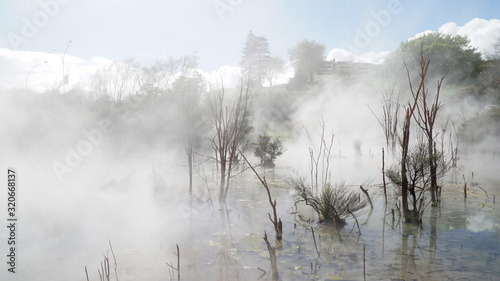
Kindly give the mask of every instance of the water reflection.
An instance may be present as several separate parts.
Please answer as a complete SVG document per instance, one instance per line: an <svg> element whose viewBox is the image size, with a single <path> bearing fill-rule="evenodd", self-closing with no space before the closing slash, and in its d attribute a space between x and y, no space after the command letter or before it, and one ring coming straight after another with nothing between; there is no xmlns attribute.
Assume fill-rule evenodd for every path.
<svg viewBox="0 0 500 281"><path fill-rule="evenodd" d="M342 242L333 228L312 221L302 220L298 214L286 211L293 205L292 192L279 174L275 173L271 191L278 201L278 211L283 223L283 240L280 245L270 238L271 246L276 247L276 261L281 280L363 280L365 272L367 280L456 280L461 278L467 280L496 280L500 274L500 212L485 194L469 192L465 201L459 187L450 186L444 189L441 205L427 209L421 228L401 223L394 199L386 205L373 189L374 210L368 209L357 217L362 235L358 235L354 220L349 220L347 226L340 231ZM51 262L71 267L63 277L84 277L84 265L93 270L91 280L97 279L95 270L99 264L103 251L99 245L107 245L109 233L116 255L120 280L163 280L168 278L168 268L164 263L174 261L175 244L179 244L181 260L181 280L272 280L272 271L268 249L262 237L265 230L271 238L275 234L267 214L270 208L265 192L252 176L245 175L234 180L234 188L227 203L214 207L205 201L187 195L174 198L162 205L142 213L124 198L105 198L95 203L94 209L88 207L89 221L83 220L73 228L68 227L42 236L37 225L28 225L32 237L26 237L24 245L34 245L30 252L50 252L51 248L56 248L60 255L51 257ZM38 260L30 259L28 252L20 252L32 273L20 275L26 280L36 280L35 274L46 277L53 275ZM115 208L107 212L109 218L101 222L94 232L90 232L90 226L96 213L107 210L108 199L119 200L113 204ZM134 226L124 218L140 221L141 233L133 236ZM306 209L298 209L304 217L310 217ZM316 247L312 235L311 226L315 231ZM43 243L41 239L32 239L36 237L50 238ZM60 250L63 245L67 251Z"/></svg>
<svg viewBox="0 0 500 281"><path fill-rule="evenodd" d="M340 231L341 241L333 228L319 224L313 221L304 221L295 213L281 210L284 227L283 244L275 244L277 264L281 280L332 279L363 280L365 272L368 280L392 279L397 280L454 280L458 278L464 278L472 280L483 279L494 279L500 272L496 265L500 254L498 219L498 212L493 208L486 209L481 205L485 198L475 198L470 196L464 203L462 194L449 191L443 197L441 205L428 208L421 227L402 223L393 201L384 207L383 198L375 197L375 208L367 211L358 217L361 227L361 236L357 232L354 220L349 221L350 226L346 227ZM218 261L211 266L218 269L210 280L258 280L272 280L272 270L266 245L263 241L262 234L266 229L272 232L272 226L268 220L265 197L258 194L257 183L246 182L250 185L255 184L255 193L248 194L248 187L237 196L252 197L251 201L231 200L230 207L222 205L218 215L220 226L212 235L212 241L219 241L208 249ZM289 191L284 187L275 191L282 206L293 205ZM480 231L473 231L469 229L478 219L487 224ZM311 225L316 233L316 246L310 229ZM486 214L484 218L477 214Z"/></svg>
<svg viewBox="0 0 500 281"><path fill-rule="evenodd" d="M241 267L238 261L233 256L232 252L236 250L234 246L233 241L229 211L225 203L221 203L219 213L220 213L221 231L220 250L218 254L219 260L219 265L218 276L217 280L240 280L240 272L239 270Z"/></svg>

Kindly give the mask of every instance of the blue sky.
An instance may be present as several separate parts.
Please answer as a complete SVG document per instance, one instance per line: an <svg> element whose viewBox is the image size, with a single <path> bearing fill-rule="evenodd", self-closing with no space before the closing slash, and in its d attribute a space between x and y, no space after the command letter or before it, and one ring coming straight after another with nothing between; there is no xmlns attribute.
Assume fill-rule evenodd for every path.
<svg viewBox="0 0 500 281"><path fill-rule="evenodd" d="M403 41L425 30L438 30L444 23L455 22L459 27L476 18L489 20L500 16L500 1L488 0L480 1L445 1L387 0L379 1L357 0L350 1L330 0L301 1L297 0L191 0L178 1L146 0L141 1L123 0L98 1L94 0L27 0L23 1L1 1L0 6L0 48L46 52L50 53L53 49L62 50L66 47L68 40L74 40L67 53L89 60L95 56L118 60L133 57L144 66L166 56L179 56L196 52L200 59L200 68L211 72L224 65L238 65L247 33L250 29L257 35L267 36L272 54L288 59L287 50L300 40L306 38L325 45L327 52L334 48L357 47L352 51L361 52L392 51ZM359 30L371 32L360 48L355 46L356 36ZM376 20L376 15L387 15L391 15L382 22ZM34 29L25 28L29 24L34 24ZM396 7L396 12L389 7Z"/></svg>

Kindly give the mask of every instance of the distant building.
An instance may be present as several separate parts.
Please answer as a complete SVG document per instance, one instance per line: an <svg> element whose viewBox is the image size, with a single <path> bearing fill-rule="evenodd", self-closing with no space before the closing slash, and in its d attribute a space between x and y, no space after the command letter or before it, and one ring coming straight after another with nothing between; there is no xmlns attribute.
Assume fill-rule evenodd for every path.
<svg viewBox="0 0 500 281"><path fill-rule="evenodd" d="M337 61L334 59L329 61L324 61L324 66L322 74L334 74L344 76L350 78L360 75L372 74L377 73L382 69L382 64L365 63L361 63L346 61Z"/></svg>

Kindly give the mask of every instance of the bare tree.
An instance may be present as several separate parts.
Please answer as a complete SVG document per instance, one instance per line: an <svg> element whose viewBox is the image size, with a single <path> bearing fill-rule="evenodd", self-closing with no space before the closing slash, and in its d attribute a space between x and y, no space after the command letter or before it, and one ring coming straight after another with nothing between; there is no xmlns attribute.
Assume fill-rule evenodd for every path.
<svg viewBox="0 0 500 281"><path fill-rule="evenodd" d="M413 146L409 152L406 165L407 169L408 187L409 196L411 199L412 212L415 213L417 218L421 218L427 205L424 201L424 194L430 185L430 162L426 144L420 137L417 145ZM443 178L446 173L449 169L449 166L446 161L442 152L437 152L437 157L435 157L435 164L438 168L437 177L439 179ZM397 186L401 187L402 183L401 175L397 168L392 167L385 172L391 182Z"/></svg>
<svg viewBox="0 0 500 281"><path fill-rule="evenodd" d="M412 92L413 101L408 103L407 107L405 107L405 117L402 130L401 154L401 177L402 199L402 210L404 219L408 222L418 222L418 217L416 217L415 209L410 215L408 204L408 195L409 185L407 175L407 160L409 148L411 119L417 106L418 100L423 90L425 90L425 79L429 65L429 60L424 60L423 54L423 50L421 47L420 78L420 82L417 89L414 88L412 84L409 70L405 63L411 94Z"/></svg>
<svg viewBox="0 0 500 281"><path fill-rule="evenodd" d="M399 111L401 107L399 100L399 92L396 97L394 87L383 90L383 113L380 119L369 106L370 110L375 117L379 123L384 133L386 140L386 145L389 151L390 151L395 155L397 143L401 141L398 132L398 123Z"/></svg>
<svg viewBox="0 0 500 281"><path fill-rule="evenodd" d="M228 107L226 99L224 87L222 83L222 87L218 88L209 99L209 105L212 117L213 125L215 129L215 136L211 139L212 147L215 152L215 159L219 167L220 179L220 185L219 202L225 201L229 188L229 181L233 167L237 158L237 153L238 149L244 151L243 146L246 136L252 129L249 118L249 103L248 86L245 91L243 85L241 86L238 97Z"/></svg>
<svg viewBox="0 0 500 281"><path fill-rule="evenodd" d="M441 85L447 73L437 82L437 90L435 100L429 104L428 99L429 93L425 86L424 80L426 75L422 78L421 85L422 89L421 90L420 98L413 96L418 101L417 106L417 113L414 117L417 124L421 128L427 139L429 162L429 166L431 181L430 190L432 203L435 204L439 201L437 182L437 172L436 161L435 142L434 127L438 111L442 106L439 100ZM430 60L427 60L427 64L429 64Z"/></svg>
<svg viewBox="0 0 500 281"><path fill-rule="evenodd" d="M421 65L420 74L421 80L418 89L415 90L413 87L408 67L406 67L409 83L411 93L414 100L413 101L413 105L410 101L405 108L405 116L403 125L402 129L401 156L401 177L402 199L402 208L403 216L407 222L413 221L413 216L411 216L409 212L408 201L408 194L409 186L408 188L407 167L407 160L409 148L410 134L410 127L412 118L418 102L418 98L421 93L424 82L425 77L429 66L429 61L424 61L423 54L421 51Z"/></svg>
<svg viewBox="0 0 500 281"><path fill-rule="evenodd" d="M201 105L201 99L205 86L202 76L196 74L191 76L181 75L173 84L172 89L177 101L177 105L179 121L178 124L179 133L186 155L188 164L189 186L189 193L192 194L193 182L193 168L196 149L200 146L205 125L203 119Z"/></svg>
<svg viewBox="0 0 500 281"><path fill-rule="evenodd" d="M319 123L321 130L319 146L320 147L316 148L313 140L305 127L304 130L306 136L311 144L311 147L308 148L309 152L310 160L310 172L311 188L315 189L315 195L319 194L318 193L318 186L322 187L330 181L331 175L330 166L331 154L333 145L334 135L332 130L329 141L327 142L325 132L325 122L323 117ZM321 172L321 177L318 182L318 176Z"/></svg>
<svg viewBox="0 0 500 281"><path fill-rule="evenodd" d="M331 183L331 174L330 161L334 135L332 131L331 136L328 140L325 134L325 123L322 119L320 123L321 130L319 148L316 150L310 147L309 149L310 163L310 186L303 178L292 179L291 184L294 188L297 194L295 204L302 202L313 208L320 218L322 220L327 223L341 226L345 225L345 219L352 213L359 211L367 205L367 201L363 200L343 183L333 186ZM306 130L306 135L313 146L315 145ZM322 189L318 192L319 186Z"/></svg>
<svg viewBox="0 0 500 281"><path fill-rule="evenodd" d="M170 57L165 60L158 60L151 66L142 68L140 77L138 77L139 85L139 90L141 94L157 96L165 94L173 82L175 74L180 70L181 60Z"/></svg>
<svg viewBox="0 0 500 281"><path fill-rule="evenodd" d="M104 98L116 101L121 101L127 95L134 93L137 87L136 79L134 79L134 72L138 70L138 66L133 59L127 59L120 62L116 61L105 67L98 70L92 75L90 84L91 90L90 89L91 96L95 99L100 99Z"/></svg>

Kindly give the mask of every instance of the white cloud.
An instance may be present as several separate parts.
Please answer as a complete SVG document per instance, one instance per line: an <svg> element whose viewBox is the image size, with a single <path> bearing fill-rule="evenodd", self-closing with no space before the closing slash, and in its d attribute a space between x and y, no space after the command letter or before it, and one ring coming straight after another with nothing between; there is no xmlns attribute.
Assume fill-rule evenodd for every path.
<svg viewBox="0 0 500 281"><path fill-rule="evenodd" d="M240 82L241 78L240 71L240 67L230 66L222 66L216 71L208 73L201 71L205 78L212 84L220 86L223 84L224 87L229 88L237 86Z"/></svg>
<svg viewBox="0 0 500 281"><path fill-rule="evenodd" d="M25 87L27 82L29 88L39 91L45 91L55 89L61 85L62 77L62 55L58 53L19 51L0 48L0 88ZM477 48L486 57L493 53L495 44L500 36L500 20L496 19L490 20L475 18L461 26L453 22L443 24L437 31L454 35L466 35L471 41L471 45ZM88 83L90 76L97 69L112 63L110 59L99 57L93 57L90 61L66 54L64 64L65 74L69 74L69 84L66 88L71 88L79 84L85 87ZM333 48L327 55L327 60L345 61L380 64L391 51L356 53L343 49ZM223 80L226 87L235 87L241 82L240 67L236 66L222 66L215 72L203 72L204 76L213 83ZM276 85L286 83L293 75L293 68L288 66L283 74L272 82ZM409 39L411 40L436 31L426 30Z"/></svg>
<svg viewBox="0 0 500 281"><path fill-rule="evenodd" d="M430 33L441 32L447 34L466 36L470 39L471 46L476 47L483 55L486 58L494 53L494 44L500 40L500 20L496 19L487 20L485 19L474 18L462 26L460 26L453 22L446 23L439 27L438 31L430 30L423 31L408 39L410 41ZM338 61L346 61L372 63L383 63L386 56L390 53L389 51L381 52L370 52L357 54L343 49L333 49L328 53L327 60L335 59Z"/></svg>
<svg viewBox="0 0 500 281"><path fill-rule="evenodd" d="M58 88L61 85L63 68L62 60L63 58L62 54L56 53L35 52L4 49L0 48L0 88L21 88L26 87L39 91L46 91ZM95 57L91 61L87 61L81 58L69 55L64 55L64 71L69 77L69 85L67 89L74 87L77 84L85 85L91 75L96 69L111 63L111 60L103 58Z"/></svg>
<svg viewBox="0 0 500 281"><path fill-rule="evenodd" d="M0 88L22 88L27 87L39 92L49 91L60 87L62 80L62 55L57 53L32 52L28 51L19 51L0 48ZM103 57L94 57L89 61L70 55L64 55L64 64L65 74L69 75L69 83L66 87L66 91L78 85L85 89L89 84L89 80L92 74L98 69L110 65L113 61ZM218 70L211 72L206 72L199 70L210 83L214 84L223 82L225 88L237 87L241 82L240 67L234 66L222 66ZM287 83L289 78L293 76L293 68L287 67L283 74L273 80L273 85Z"/></svg>
<svg viewBox="0 0 500 281"><path fill-rule="evenodd" d="M201 72L208 81L214 85L218 84L220 86L222 80L224 84L224 87L228 88L237 87L241 84L241 68L233 66L223 66L216 71L208 73L201 71ZM273 79L273 85L286 84L294 75L294 71L293 67L289 64L287 64L283 72L279 75ZM264 81L262 86L268 86L268 81Z"/></svg>
<svg viewBox="0 0 500 281"><path fill-rule="evenodd" d="M485 56L493 54L494 49L494 45L500 37L500 20L496 19L487 20L483 19L475 18L463 25L464 26L459 26L453 22L447 23L440 27L438 31L444 33L455 35L466 35L470 40L472 46L477 47L480 52Z"/></svg>
<svg viewBox="0 0 500 281"><path fill-rule="evenodd" d="M430 33L440 32L446 34L466 36L470 39L471 46L478 48L485 58L494 53L494 45L500 37L500 20L496 19L487 20L485 19L474 18L461 27L454 22L444 23L437 31L429 30L416 34L417 35L407 40L410 41Z"/></svg>
<svg viewBox="0 0 500 281"><path fill-rule="evenodd" d="M408 39L408 41L410 41L424 36L431 33L435 33L435 31L431 30L427 30L422 32L416 34L416 35L411 38Z"/></svg>
<svg viewBox="0 0 500 281"><path fill-rule="evenodd" d="M335 59L337 61L347 61L359 63L367 63L382 64L386 57L390 52L389 51L377 52L369 52L357 54L347 50L343 49L333 48L328 54L326 58L327 60L331 60Z"/></svg>

